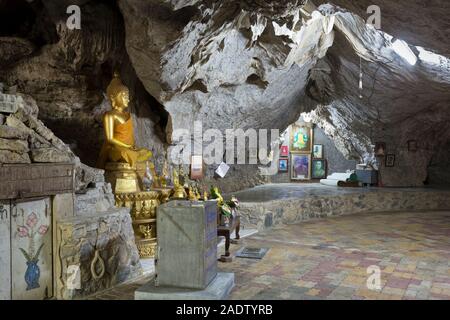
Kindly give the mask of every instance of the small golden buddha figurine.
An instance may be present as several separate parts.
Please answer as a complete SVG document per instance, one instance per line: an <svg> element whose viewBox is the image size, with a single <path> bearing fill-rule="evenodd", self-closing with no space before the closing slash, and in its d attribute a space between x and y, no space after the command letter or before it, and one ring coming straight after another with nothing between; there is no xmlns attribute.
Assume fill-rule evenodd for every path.
<svg viewBox="0 0 450 320"><path fill-rule="evenodd" d="M199 188L197 185L195 188L195 195L197 200L200 200L202 197L200 193Z"/></svg>
<svg viewBox="0 0 450 320"><path fill-rule="evenodd" d="M134 138L133 124L131 114L125 111L129 103L129 89L124 85L120 79L119 75L116 71L112 80L107 89L107 96L110 101L112 106L112 110L105 113L103 119L104 129L106 140L101 150L97 165L97 167L104 169L107 162L121 162L128 163L133 169L137 168L135 163L148 160L152 155L151 151L144 149L140 149L136 148Z"/></svg>
<svg viewBox="0 0 450 320"><path fill-rule="evenodd" d="M167 161L165 161L163 167L160 179L161 186L162 188L166 188L168 184L169 177L168 166Z"/></svg>
<svg viewBox="0 0 450 320"><path fill-rule="evenodd" d="M175 168L173 171L173 186L174 184L172 199L186 199L188 196L184 188L180 183L179 178L179 174L177 170Z"/></svg>
<svg viewBox="0 0 450 320"><path fill-rule="evenodd" d="M151 225L139 225L139 230L143 235L145 239L149 239L152 238L153 229Z"/></svg>
<svg viewBox="0 0 450 320"><path fill-rule="evenodd" d="M143 217L147 218L151 217L153 209L153 205L152 205L151 201L147 200L146 199L143 203L141 212Z"/></svg>
<svg viewBox="0 0 450 320"><path fill-rule="evenodd" d="M190 201L195 201L199 199L196 198L196 194L193 187L190 185L188 188L188 197Z"/></svg>

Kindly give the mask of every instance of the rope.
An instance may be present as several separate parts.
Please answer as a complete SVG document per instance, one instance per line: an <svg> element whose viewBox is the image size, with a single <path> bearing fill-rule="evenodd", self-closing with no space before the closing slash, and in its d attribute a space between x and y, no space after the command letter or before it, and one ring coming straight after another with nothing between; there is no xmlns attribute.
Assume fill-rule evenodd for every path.
<svg viewBox="0 0 450 320"><path fill-rule="evenodd" d="M105 266L104 262L100 256L98 250L95 251L94 259L92 260L90 268L92 277L96 280L98 280L102 278L104 276L105 272ZM98 261L100 264L100 272L101 273L97 274L95 266Z"/></svg>

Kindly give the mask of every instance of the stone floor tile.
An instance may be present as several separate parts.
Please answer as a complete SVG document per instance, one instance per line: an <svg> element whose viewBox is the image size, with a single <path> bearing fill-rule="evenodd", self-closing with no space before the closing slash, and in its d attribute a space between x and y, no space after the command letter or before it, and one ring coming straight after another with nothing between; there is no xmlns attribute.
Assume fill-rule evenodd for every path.
<svg viewBox="0 0 450 320"><path fill-rule="evenodd" d="M219 271L234 272L236 277L236 286L229 299L302 299L306 300L325 299L329 300L372 299L396 300L407 299L450 299L450 263L446 252L450 252L448 237L449 228L442 228L443 222L448 220L448 213L438 212L421 213L363 214L315 221L298 225L283 226L274 230L269 230L247 238L244 244L231 247L232 254L243 245L269 247L269 253L261 260L235 259L230 263L219 263ZM130 284L123 285L89 298L104 299L132 299L134 290L151 278L145 278ZM367 266L376 265L381 268L382 291L370 291L367 287ZM409 239L415 239L413 248ZM415 227L408 228L408 223Z"/></svg>

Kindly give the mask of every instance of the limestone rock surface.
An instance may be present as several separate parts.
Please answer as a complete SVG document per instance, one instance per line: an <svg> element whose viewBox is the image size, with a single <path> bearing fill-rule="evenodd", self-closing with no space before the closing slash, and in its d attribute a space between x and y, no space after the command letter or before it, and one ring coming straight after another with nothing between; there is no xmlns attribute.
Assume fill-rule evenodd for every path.
<svg viewBox="0 0 450 320"><path fill-rule="evenodd" d="M70 31L65 27L66 9L72 1L44 1L44 6L25 4L27 14L18 15L29 24L14 24L0 39L0 50L6 51L0 81L35 98L40 108L39 117L59 137L72 146L83 162L93 166L102 143L101 112L104 108L104 91L114 69L121 65L126 83L131 87L137 143L154 151L158 168L167 156L168 148L182 144L172 138L176 129L191 129L195 122L201 122L204 129L278 129L282 131L302 115L318 124L346 158L359 161L374 161L373 146L376 142L386 142L387 152L396 156L396 166L386 169L383 158L378 159L382 183L387 186L418 186L449 181L446 175L439 175L450 163L445 151L450 140L448 105L450 100L450 52L447 42L450 22L449 5L446 1L397 0L326 1L274 0L253 1L223 0L119 0L113 4L86 0L75 2L82 8L82 30ZM215 180L213 165L205 182L239 188L265 182L257 168L236 165L225 180ZM381 30L366 23L369 16L367 8L376 4L381 10ZM406 41L399 46L415 55L417 63L410 65L396 49L397 39ZM407 149L410 140L417 141L418 149L415 153ZM9 13L14 12L11 0L2 0ZM17 59L10 63L11 52ZM362 73L362 89L358 88Z"/></svg>
<svg viewBox="0 0 450 320"><path fill-rule="evenodd" d="M25 140L28 138L29 134L27 131L12 127L5 125L0 125L0 138L11 139L16 139Z"/></svg>
<svg viewBox="0 0 450 320"><path fill-rule="evenodd" d="M194 121L201 121L204 127L224 130L228 128L285 128L304 113L317 123L336 141L336 145L346 157L362 162L373 156L373 145L379 141L387 143L388 153L396 154L396 168L385 168L383 158L379 163L383 183L388 186L419 186L428 182L428 166L433 156L433 150L443 149L449 138L447 106L450 100L449 91L450 82L448 50L444 40L449 21L448 4L437 0L425 9L419 1L357 1L336 1L332 3L292 1L213 1L157 1L145 2L134 0L118 2L125 21L127 51L139 77L146 88L169 112L172 128L192 128ZM419 60L413 67L394 50L394 36L404 40ZM364 20L368 17L366 10L372 3L381 6L382 30L376 30ZM412 153L406 149L408 140L419 140L420 152ZM434 64L418 57L431 56L435 58ZM363 88L359 90L360 65L362 74Z"/></svg>
<svg viewBox="0 0 450 320"><path fill-rule="evenodd" d="M27 153L29 150L27 141L22 140L18 140L6 139L0 138L0 149L3 150L7 150L23 154L23 153Z"/></svg>
<svg viewBox="0 0 450 320"><path fill-rule="evenodd" d="M0 148L0 163L11 164L24 164L31 163L30 156L26 153L19 153L8 150L1 150Z"/></svg>
<svg viewBox="0 0 450 320"><path fill-rule="evenodd" d="M33 162L40 163L61 163L70 162L71 160L70 156L63 152L55 148L41 148L39 149L33 149L31 152L31 157L33 161Z"/></svg>

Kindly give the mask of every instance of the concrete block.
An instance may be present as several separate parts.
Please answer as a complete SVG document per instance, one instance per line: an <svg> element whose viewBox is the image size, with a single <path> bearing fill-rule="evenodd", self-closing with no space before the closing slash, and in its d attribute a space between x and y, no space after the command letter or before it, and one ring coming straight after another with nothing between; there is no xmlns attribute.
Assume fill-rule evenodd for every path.
<svg viewBox="0 0 450 320"><path fill-rule="evenodd" d="M157 208L157 229L158 247L156 263L157 285L201 289L205 289L217 273L217 205L215 201L200 202L182 201L172 201Z"/></svg>

